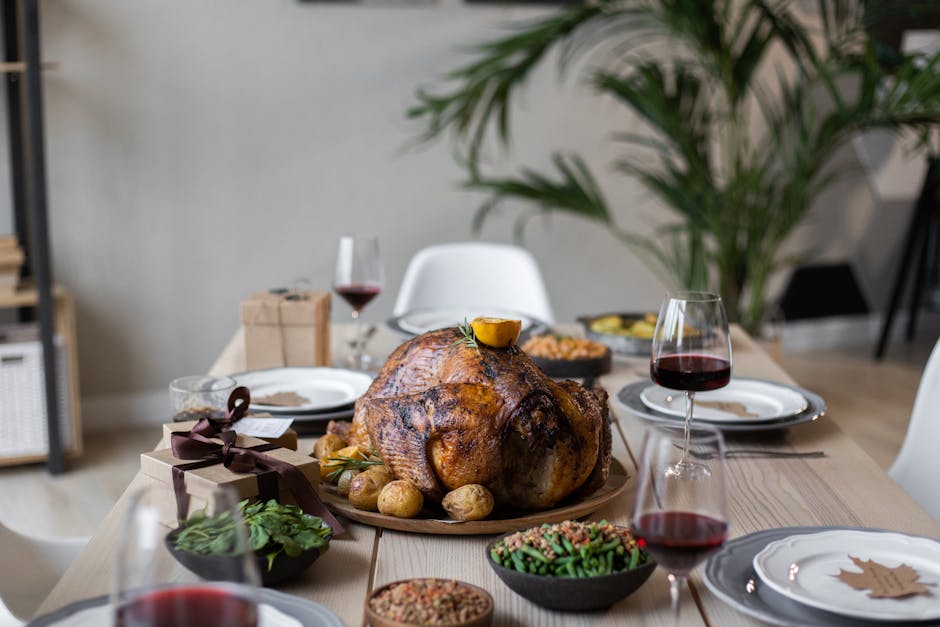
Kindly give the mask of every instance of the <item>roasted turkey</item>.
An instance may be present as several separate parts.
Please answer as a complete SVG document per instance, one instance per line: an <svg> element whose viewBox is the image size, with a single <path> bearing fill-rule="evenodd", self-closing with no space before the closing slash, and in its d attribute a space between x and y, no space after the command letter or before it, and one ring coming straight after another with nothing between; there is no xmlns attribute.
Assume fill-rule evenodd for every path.
<svg viewBox="0 0 940 627"><path fill-rule="evenodd" d="M546 376L520 349L468 345L458 328L451 328L428 332L405 343L394 351L367 392L357 401L349 442L376 450L396 477L411 481L431 501L439 501L446 492L470 483L483 484L493 493L497 507L520 509L547 509L572 494L584 495L594 492L606 481L610 463L610 429L606 391L589 390L572 381L556 382Z"/></svg>

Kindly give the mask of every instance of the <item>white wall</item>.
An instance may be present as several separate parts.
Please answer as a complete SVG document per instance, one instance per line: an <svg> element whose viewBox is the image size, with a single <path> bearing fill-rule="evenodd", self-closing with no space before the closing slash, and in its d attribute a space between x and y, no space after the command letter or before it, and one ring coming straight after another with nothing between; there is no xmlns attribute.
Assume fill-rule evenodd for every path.
<svg viewBox="0 0 940 627"><path fill-rule="evenodd" d="M282 0L52 0L42 3L44 57L62 64L45 78L49 199L56 276L77 295L82 391L93 410L129 411L128 397L159 399L171 377L204 371L237 327L237 303L251 292L306 277L322 288L329 285L336 238L343 233L370 229L382 237L389 289L364 315L375 322L388 317L405 266L413 251L430 243L468 239L475 198L455 188L461 176L446 142L416 152L405 147L419 129L403 117L414 90L462 61L461 47L492 36L508 19L534 16L540 9L469 8L451 0L426 6L345 6ZM533 76L518 114L514 157L520 162L540 166L554 148L578 149L594 168L621 220L642 230L662 217L633 182L609 171L615 149L606 135L625 126L623 109L588 96L570 80L559 90L553 66ZM604 230L583 222L563 217L530 226L527 242L544 269L558 319L571 321L577 314L602 310L656 308L664 291L658 280ZM514 212L488 223L483 238L508 242ZM106 419L86 411L89 429ZM337 303L335 316L343 319L349 310Z"/></svg>

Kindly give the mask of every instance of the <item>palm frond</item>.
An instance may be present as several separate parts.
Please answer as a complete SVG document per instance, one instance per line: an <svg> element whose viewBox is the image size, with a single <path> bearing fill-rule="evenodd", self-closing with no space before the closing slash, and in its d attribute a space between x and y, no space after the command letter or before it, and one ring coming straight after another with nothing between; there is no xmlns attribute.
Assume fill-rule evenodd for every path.
<svg viewBox="0 0 940 627"><path fill-rule="evenodd" d="M780 254L784 243L818 198L846 169L832 166L833 156L854 134L868 129L913 130L923 138L940 124L940 55L905 55L875 43L868 29L883 16L937 9L935 0L817 0L814 25L805 7L790 0L593 0L514 27L508 34L472 48L472 60L444 76L436 90L420 90L409 115L424 122L423 141L451 132L469 177L464 187L487 195L472 218L477 231L494 211L512 201L519 209L512 230L520 238L533 217L561 212L593 221L609 231L672 285L719 288L728 305L730 316L755 331L768 310L764 290L775 271L800 257ZM579 156L555 153L548 174L525 167L511 177L481 173L480 150L491 139L506 147L512 134L510 114L516 97L533 71L554 53L562 73L569 67L581 68L593 92L625 107L641 129L611 134L625 149L614 168L638 181L668 213L662 225L653 230L620 226L593 175ZM593 63L574 66L571 61L591 51Z"/></svg>

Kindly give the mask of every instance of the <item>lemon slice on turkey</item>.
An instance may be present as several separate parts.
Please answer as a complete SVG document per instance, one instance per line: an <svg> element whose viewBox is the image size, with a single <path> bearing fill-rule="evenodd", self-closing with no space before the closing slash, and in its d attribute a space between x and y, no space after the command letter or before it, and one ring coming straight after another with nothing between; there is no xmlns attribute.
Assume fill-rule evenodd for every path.
<svg viewBox="0 0 940 627"><path fill-rule="evenodd" d="M470 324L478 341L488 346L498 348L506 348L516 343L520 334L522 324L521 320L486 317L477 317Z"/></svg>

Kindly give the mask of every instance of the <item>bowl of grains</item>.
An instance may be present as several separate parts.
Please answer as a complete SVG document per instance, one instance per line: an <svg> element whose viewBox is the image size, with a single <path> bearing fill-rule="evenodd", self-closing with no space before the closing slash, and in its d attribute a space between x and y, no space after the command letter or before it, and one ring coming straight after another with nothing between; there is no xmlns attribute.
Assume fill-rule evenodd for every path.
<svg viewBox="0 0 940 627"><path fill-rule="evenodd" d="M647 581L657 565L645 550L643 542L633 538L628 529L604 521L594 522L565 521L551 525L546 524L501 536L487 547L487 560L499 578L515 593L540 606L554 610L577 611L604 609L630 595Z"/></svg>
<svg viewBox="0 0 940 627"><path fill-rule="evenodd" d="M549 376L555 378L584 378L591 379L611 371L611 350L601 343L587 339L554 334L531 336L520 348Z"/></svg>
<svg viewBox="0 0 940 627"><path fill-rule="evenodd" d="M393 582L380 587L371 594L366 603L365 612L368 624L374 627L409 627L423 625L434 625L448 627L486 627L492 624L494 606L492 596L480 587L452 579L430 578L416 578Z"/></svg>

